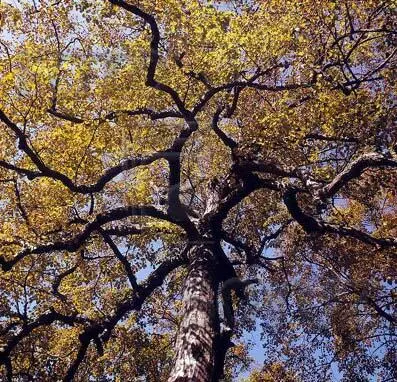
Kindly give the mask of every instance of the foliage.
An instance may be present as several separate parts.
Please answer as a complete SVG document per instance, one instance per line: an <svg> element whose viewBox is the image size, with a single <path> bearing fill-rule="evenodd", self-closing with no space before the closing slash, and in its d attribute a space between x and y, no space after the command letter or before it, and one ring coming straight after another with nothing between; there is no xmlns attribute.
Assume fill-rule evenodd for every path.
<svg viewBox="0 0 397 382"><path fill-rule="evenodd" d="M397 128L396 124L397 4L395 0L381 1L248 0L64 1L13 0L0 3L0 362L0 380L165 381L179 356L176 344L186 313L186 283L200 255L191 249L201 245L211 247L210 273L216 308L209 364L217 366L216 379L231 380L251 363L244 333L260 325L266 363L249 377L248 381L396 380L397 227ZM258 285L247 287L245 300L236 288L228 307L220 296L224 282L233 277L259 279ZM227 308L233 313L232 327L225 330Z"/></svg>

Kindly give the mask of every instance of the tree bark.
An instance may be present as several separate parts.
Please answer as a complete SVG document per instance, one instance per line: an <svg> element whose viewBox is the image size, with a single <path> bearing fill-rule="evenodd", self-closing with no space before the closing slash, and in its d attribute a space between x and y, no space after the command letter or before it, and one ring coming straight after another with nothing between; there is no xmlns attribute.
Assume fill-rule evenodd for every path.
<svg viewBox="0 0 397 382"><path fill-rule="evenodd" d="M183 317L178 331L175 348L176 352L174 365L169 377L168 382L210 382L212 378L214 366L214 351L215 341L219 331L219 322L217 314L217 289L218 285L215 279L215 260L213 252L210 246L202 245L195 245L190 252L191 263L188 275L185 283L183 301Z"/></svg>

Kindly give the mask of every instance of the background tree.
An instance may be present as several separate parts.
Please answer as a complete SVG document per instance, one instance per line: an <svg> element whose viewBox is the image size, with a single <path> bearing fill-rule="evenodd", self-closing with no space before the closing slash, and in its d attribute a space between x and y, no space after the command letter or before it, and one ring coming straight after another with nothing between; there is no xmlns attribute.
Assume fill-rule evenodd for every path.
<svg viewBox="0 0 397 382"><path fill-rule="evenodd" d="M316 1L312 0L224 1L30 1L13 1L1 3L0 62L0 185L1 189L0 218L0 290L1 378L7 381L135 381L214 381L231 378L249 362L243 333L261 323L266 363L250 380L322 381L334 378L363 382L372 376L388 382L396 379L396 193L397 175L396 82L397 22L395 1Z"/></svg>

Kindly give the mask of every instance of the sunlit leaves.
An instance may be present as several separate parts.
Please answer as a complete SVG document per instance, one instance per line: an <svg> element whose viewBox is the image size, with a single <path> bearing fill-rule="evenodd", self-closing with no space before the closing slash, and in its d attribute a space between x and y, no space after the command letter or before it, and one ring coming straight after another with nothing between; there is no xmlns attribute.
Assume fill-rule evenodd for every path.
<svg viewBox="0 0 397 382"><path fill-rule="evenodd" d="M215 237L233 263L238 276L259 277L260 285L250 288L248 302L233 301L236 308L235 347L229 352L227 378L232 378L235 368L249 362L244 332L262 324L267 361L262 370L253 373L249 381L273 381L308 380L306 371L314 372L313 380L327 380L336 362L347 380L391 370L395 332L396 278L394 250L340 233L348 227L376 239L396 237L396 172L381 165L362 171L325 198L321 191L362 154L374 152L392 161L396 154L395 2L324 1L304 0L234 1L130 0L155 18L161 36L155 48L149 23L109 2L69 1L8 1L0 6L0 108L16 125L3 124L0 136L0 254L2 269L0 277L1 330L7 342L42 317L51 320L35 327L11 350L16 375L29 371L34 379L62 378L84 342L85 331L95 329L77 378L81 380L99 379L165 381L174 352L173 341L184 308L180 298L187 270L178 269L138 307L124 308L143 292L130 289L135 280L127 273L137 274L138 282L161 263L179 255L190 237L179 219L167 219L173 192L180 191L179 200L191 222L208 241ZM273 186L248 192L227 210L226 218L215 227L205 227L208 211L250 187L254 177ZM298 193L297 207L318 222L318 231L303 230L287 208L282 194L293 187ZM214 126L214 115L219 111L218 127L234 143L228 146ZM151 205L162 219L144 216L142 205ZM59 250L34 250L66 241L69 245ZM243 164L259 164L266 170L252 174ZM158 53L158 62L151 79L148 67ZM225 232L238 242L226 245ZM105 220L110 210L116 210L115 219ZM117 216L130 207L133 216ZM107 229L114 245L104 242ZM256 250L254 258L249 258L247 248ZM67 316L55 321L54 311ZM190 131L193 117L199 128Z"/></svg>

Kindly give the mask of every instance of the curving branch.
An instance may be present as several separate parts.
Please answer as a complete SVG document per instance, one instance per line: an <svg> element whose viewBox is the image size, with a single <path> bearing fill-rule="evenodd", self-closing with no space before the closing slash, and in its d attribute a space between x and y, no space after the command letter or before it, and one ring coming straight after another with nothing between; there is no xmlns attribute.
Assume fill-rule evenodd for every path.
<svg viewBox="0 0 397 382"><path fill-rule="evenodd" d="M224 145L228 147L232 150L237 147L237 143L231 138L226 135L219 127L219 120L221 116L222 110L223 112L223 107L218 107L212 119L212 128L215 133L220 139L224 144Z"/></svg>
<svg viewBox="0 0 397 382"><path fill-rule="evenodd" d="M228 327L226 330L230 330L233 331L235 325L235 321L233 305L232 300L231 290L234 290L239 299L245 299L245 289L248 285L257 283L260 281L257 279L253 279L241 280L237 277L233 277L225 281L222 286L222 297L224 314L225 322Z"/></svg>
<svg viewBox="0 0 397 382"><path fill-rule="evenodd" d="M150 163L158 159L163 158L167 160L169 164L168 211L175 219L181 221L193 231L194 227L191 223L185 210L180 201L180 188L181 166L180 154L186 141L198 127L197 122L191 112L186 109L184 104L176 91L169 86L160 82L155 79L156 69L159 59L160 32L155 18L138 7L124 1L108 0L114 5L118 6L139 17L149 24L151 32L150 53L150 59L146 79L146 85L164 92L171 96L180 113L169 111L162 113L155 113L151 110L145 108L134 111L121 111L129 115L147 115L152 118L183 117L189 127L182 130L169 149L164 152L158 152L144 158L134 159L128 159L118 166L108 169L96 183L89 186L83 185L75 185L73 181L65 175L46 166L37 155L32 151L27 142L25 135L4 113L0 114L1 120L18 136L19 146L29 157L40 171L39 173L21 169L17 170L22 173L31 177L46 176L60 181L72 191L87 194L101 191L105 185L122 171ZM116 117L116 112L108 114L107 118L111 119ZM53 114L61 118L66 117L52 110ZM10 170L12 165L7 165ZM13 170L18 169L14 165Z"/></svg>
<svg viewBox="0 0 397 382"><path fill-rule="evenodd" d="M350 181L354 179L359 177L364 171L371 168L390 167L397 167L397 160L379 153L368 153L362 155L358 158L347 165L345 169L341 172L327 185L318 191L318 194L321 199L329 198L336 194L338 191Z"/></svg>
<svg viewBox="0 0 397 382"><path fill-rule="evenodd" d="M147 72L146 81L146 85L166 93L171 96L180 113L181 113L186 120L191 120L193 116L191 114L185 107L184 103L176 91L169 86L160 82L155 79L156 69L159 59L159 52L160 34L158 25L154 17L136 6L128 3L122 0L109 0L109 2L139 17L147 23L149 24L151 32L150 53L150 60Z"/></svg>
<svg viewBox="0 0 397 382"><path fill-rule="evenodd" d="M115 255L122 265L124 269L129 281L131 286L134 290L138 289L137 281L130 264L128 260L121 252L108 233L101 228L99 228L98 231L102 236L107 245L109 246Z"/></svg>
<svg viewBox="0 0 397 382"><path fill-rule="evenodd" d="M234 88L234 91L232 103L226 107L226 112L224 115L225 118L231 118L235 112L236 111L240 95L240 94L243 89L239 87L235 87L237 88Z"/></svg>
<svg viewBox="0 0 397 382"><path fill-rule="evenodd" d="M186 255L188 248L186 248L179 257L163 262L156 270L151 273L144 283L138 285L136 291L132 297L124 302L119 303L115 310L113 315L100 323L96 323L86 328L80 335L80 348L75 359L71 364L64 378L64 381L72 381L80 365L84 358L89 346L92 341L96 343L106 343L109 339L115 326L122 320L125 315L132 311L136 311L140 310L144 302L153 292L157 287L161 286L165 279L172 271L187 263Z"/></svg>
<svg viewBox="0 0 397 382"><path fill-rule="evenodd" d="M168 213L177 220L186 222L186 224L190 225L193 231L193 226L188 216L186 209L182 204L180 200L181 169L181 152L185 144L192 134L198 128L197 121L181 130L171 146L167 151L166 159L167 159L169 166L168 189Z"/></svg>
<svg viewBox="0 0 397 382"><path fill-rule="evenodd" d="M68 269L55 277L54 283L52 285L52 293L62 301L67 303L67 299L65 295L60 292L59 293L59 288L63 279L68 276L72 274L78 267L78 263L77 262L74 266Z"/></svg>
<svg viewBox="0 0 397 382"><path fill-rule="evenodd" d="M70 178L63 174L46 166L38 156L29 146L23 132L0 110L0 118L16 135L19 141L19 146L28 156L40 171L34 171L18 167L4 161L0 161L0 166L26 176L31 180L41 177L47 177L59 181L69 189L70 191L83 194L92 194L102 191L105 186L116 177L123 172L138 167L148 165L160 159L164 159L168 161L170 166L169 183L169 203L172 210L185 211L180 206L179 195L180 173L180 154L184 145L193 132L197 129L197 121L191 120L187 127L182 130L175 139L171 147L166 150L153 153L146 156L130 158L123 160L120 164L107 169L97 181L97 182L90 185L76 185ZM186 215L185 213L182 220L186 220Z"/></svg>
<svg viewBox="0 0 397 382"><path fill-rule="evenodd" d="M156 111L152 109L148 108L137 108L139 109L131 110L121 109L108 112L103 118L99 118L93 119L100 122L116 120L118 116L122 115L133 116L145 116L149 118L153 121L161 119L172 118L183 118L183 115L179 112L172 110ZM47 108L47 112L53 116L63 120L77 124L81 124L87 121L81 117L77 117L67 113L61 112L53 107L48 109Z"/></svg>
<svg viewBox="0 0 397 382"><path fill-rule="evenodd" d="M118 115L137 116L146 116L153 120L163 119L168 118L183 118L182 114L173 110L167 110L158 112L148 108L139 108L134 110L116 110L109 113L105 116L105 120L112 120L116 119Z"/></svg>
<svg viewBox="0 0 397 382"><path fill-rule="evenodd" d="M225 91L229 91L235 88L239 88L239 93L243 89L247 88L251 88L264 91L277 92L289 90L293 90L310 87L314 84L312 82L295 84L275 85L271 85L254 82L258 79L269 72L265 70L266 71L260 72L253 76L249 80L239 81L234 81L212 88L205 93L194 107L192 111L192 115L197 115L209 102L214 96L221 92Z"/></svg>
<svg viewBox="0 0 397 382"><path fill-rule="evenodd" d="M19 143L18 147L30 158L39 171L35 171L24 169L8 163L2 160L0 162L0 166L28 177L30 180L41 177L47 177L59 181L71 191L83 194L90 194L99 192L112 180L122 172L128 170L141 166L147 165L159 159L164 158L166 152L156 152L150 155L126 159L119 164L106 170L96 183L89 185L77 185L68 177L58 171L54 170L47 166L35 152L31 148L28 143L25 135L15 123L13 123L0 109L0 120L8 126L13 131L17 138Z"/></svg>
<svg viewBox="0 0 397 382"><path fill-rule="evenodd" d="M221 223L227 216L230 210L236 206L245 198L255 191L261 189L266 189L274 191L279 191L282 189L282 185L275 181L267 179L263 179L252 173L243 171L241 168L235 167L236 172L234 175L239 182L236 186L225 195L219 200L219 202L204 215L204 219L209 221L212 227L217 227L216 229L221 229Z"/></svg>
<svg viewBox="0 0 397 382"><path fill-rule="evenodd" d="M300 207L297 200L297 189L290 188L284 193L283 200L290 214L302 227L306 233L316 233L320 234L329 233L336 234L340 236L351 237L356 239L364 243L382 247L397 247L397 239L393 238L378 238L361 231L354 228L328 223L320 220L304 212Z"/></svg>
<svg viewBox="0 0 397 382"><path fill-rule="evenodd" d="M43 326L48 326L57 321L65 325L73 326L77 324L84 324L88 322L88 320L80 316L75 315L71 316L65 315L52 310L51 312L40 315L37 319L29 323L24 322L20 331L15 335L11 337L0 352L0 365L9 362L9 357L14 348L25 338L27 337L36 329Z"/></svg>
<svg viewBox="0 0 397 382"><path fill-rule="evenodd" d="M70 191L83 194L91 194L99 192L113 179L123 172L141 166L148 165L159 159L164 159L168 161L170 170L169 173L169 179L168 194L169 214L173 216L175 221L178 221L186 227L193 233L194 227L190 221L185 209L180 202L181 152L185 144L193 132L197 130L198 125L194 118L187 121L188 126L181 131L167 150L156 152L147 156L125 159L120 164L106 170L96 183L89 185L76 185L70 178L63 174L46 166L36 153L29 146L25 135L14 122L13 123L0 109L0 118L16 135L19 141L19 146L28 156L40 171L35 171L24 169L8 163L4 161L0 161L0 165L7 169L15 171L20 174L26 176L31 180L40 177L47 177L59 181L67 187Z"/></svg>
<svg viewBox="0 0 397 382"><path fill-rule="evenodd" d="M190 226L192 232L194 227L180 201L181 165L180 155L184 145L193 132L197 130L198 124L193 115L185 106L183 101L175 90L169 86L156 80L155 76L159 58L159 52L160 34L158 25L154 17L138 7L121 0L108 0L114 5L118 6L139 17L149 24L151 32L150 53L150 60L146 77L146 85L166 93L171 97L180 113L186 121L188 127L182 130L171 146L167 151L167 160L169 164L168 207L168 213L173 216L176 220L185 222L185 224Z"/></svg>
<svg viewBox="0 0 397 382"><path fill-rule="evenodd" d="M46 176L44 174L38 171L33 171L31 170L18 167L3 160L0 160L0 167L4 168L5 169L13 171L21 175L26 177L31 180L37 178Z"/></svg>
<svg viewBox="0 0 397 382"><path fill-rule="evenodd" d="M97 215L95 219L86 225L82 232L71 239L64 241L59 241L34 247L29 247L21 251L12 260L7 260L2 256L0 256L0 265L5 272L11 270L13 266L27 256L37 254L45 254L57 251L61 251L74 252L78 250L91 235L93 232L100 230L102 226L108 223L134 216L146 216L168 221L178 225L187 230L192 235L196 234L191 232L191 227L185 224L186 222L177 221L167 214L159 210L152 206L128 206L126 207L120 207Z"/></svg>
<svg viewBox="0 0 397 382"><path fill-rule="evenodd" d="M56 322L66 325L72 326L79 325L85 326L85 328L79 336L80 343L80 347L74 360L68 369L63 380L66 381L72 381L80 365L84 358L89 346L92 341L96 343L100 351L102 342L107 342L111 335L112 330L125 315L134 310L139 310L145 301L153 292L157 287L161 286L167 276L174 270L186 262L186 249L180 256L163 262L157 269L153 271L145 281L137 287L135 292L132 297L125 301L118 304L113 315L105 319L101 322L94 322L84 317L76 315L64 315L50 308L50 312L41 315L33 321L29 323L24 322L20 331L15 335L10 338L0 352L0 365L3 364L7 366L8 374L12 379L12 368L10 358L10 354L20 342L31 335L34 330L41 327L50 325Z"/></svg>

